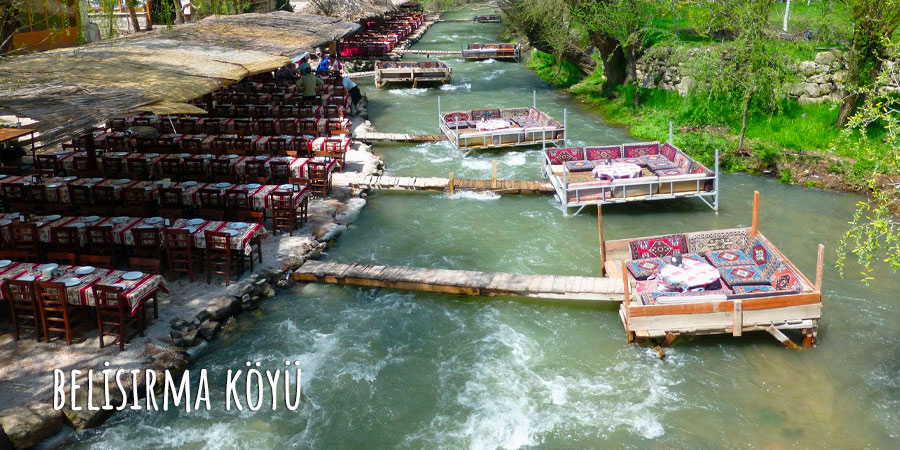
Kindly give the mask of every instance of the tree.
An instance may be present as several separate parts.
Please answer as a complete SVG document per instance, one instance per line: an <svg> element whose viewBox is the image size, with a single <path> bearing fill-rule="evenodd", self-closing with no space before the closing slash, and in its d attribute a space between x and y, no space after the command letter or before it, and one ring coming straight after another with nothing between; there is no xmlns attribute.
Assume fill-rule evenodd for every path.
<svg viewBox="0 0 900 450"><path fill-rule="evenodd" d="M842 276L848 254L853 254L862 268L861 274L863 282L868 283L874 278L875 264L878 260L885 261L893 272L900 270L900 222L898 218L900 191L900 184L876 183L877 173L873 173L870 181L871 197L858 203L858 207L839 245L836 265ZM900 72L896 66L889 66L889 70L881 71L872 84L861 88L859 93L866 99L855 115L850 118L840 138L854 142L863 148L862 154L876 162L876 170L883 168L896 172L900 164L900 99L883 88L900 82ZM887 153L882 145L874 147L867 133L868 127L878 124L884 131L883 142L887 144ZM888 50L896 48L889 38L884 38L882 44Z"/></svg>
<svg viewBox="0 0 900 450"><path fill-rule="evenodd" d="M141 30L135 9L136 7L136 0L125 0L125 4L132 24L132 26L136 32L142 31Z"/></svg>
<svg viewBox="0 0 900 450"><path fill-rule="evenodd" d="M607 41L603 43L607 46L606 51L610 51L609 46L614 43L621 50L625 65L625 82L630 80L635 89L634 100L634 106L639 105L639 89L636 69L637 61L640 56L646 30L648 29L660 6L659 2L655 0L606 0L602 1L582 0L574 0L573 14L590 30Z"/></svg>
<svg viewBox="0 0 900 450"><path fill-rule="evenodd" d="M501 0L498 4L505 15L508 22L512 22L513 27L525 33L532 46L546 53L552 54L555 58L557 65L557 71L553 78L556 78L561 70L563 61L572 59L581 68L585 61L576 61L583 58L583 52L576 47L576 37L573 33L573 21L566 3L554 0Z"/></svg>
<svg viewBox="0 0 900 450"><path fill-rule="evenodd" d="M184 24L185 22L183 11L183 5L181 0L172 0L174 8L175 18L175 24Z"/></svg>
<svg viewBox="0 0 900 450"><path fill-rule="evenodd" d="M791 0L786 0L785 11L783 19L783 25L782 29L784 33L788 31L788 25L790 12Z"/></svg>
<svg viewBox="0 0 900 450"><path fill-rule="evenodd" d="M854 25L848 57L848 72L845 84L845 95L836 120L836 126L841 127L846 125L850 117L854 115L860 102L864 100L863 88L873 82L877 77L888 54L885 39L890 37L900 24L900 0L841 0L846 4L851 14Z"/></svg>
<svg viewBox="0 0 900 450"><path fill-rule="evenodd" d="M699 52L688 61L689 70L696 83L691 94L709 103L715 102L724 103L740 112L741 126L737 151L743 148L751 105L767 111L776 110L785 92L785 81L788 76L785 57L769 49L768 17L773 0L704 0L703 4L714 18L711 22L724 29L734 30L734 38L724 42L719 46Z"/></svg>

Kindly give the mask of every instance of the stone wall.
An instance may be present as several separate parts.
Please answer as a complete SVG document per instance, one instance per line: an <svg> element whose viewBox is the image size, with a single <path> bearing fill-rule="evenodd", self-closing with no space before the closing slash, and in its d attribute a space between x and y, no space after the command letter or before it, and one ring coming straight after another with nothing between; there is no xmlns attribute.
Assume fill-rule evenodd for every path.
<svg viewBox="0 0 900 450"><path fill-rule="evenodd" d="M791 86L790 95L801 103L815 103L840 100L842 87L847 75L847 68L845 56L839 49L817 53L814 60L801 62L792 68L800 79ZM684 63L670 64L671 52L660 51L644 57L638 62L637 71L642 87L663 89L678 92L684 96L693 85L693 80L688 75L682 75ZM890 85L884 88L887 92L900 92L900 85ZM885 70L891 70L896 62L890 61L885 64ZM700 49L691 49L687 54L694 55Z"/></svg>

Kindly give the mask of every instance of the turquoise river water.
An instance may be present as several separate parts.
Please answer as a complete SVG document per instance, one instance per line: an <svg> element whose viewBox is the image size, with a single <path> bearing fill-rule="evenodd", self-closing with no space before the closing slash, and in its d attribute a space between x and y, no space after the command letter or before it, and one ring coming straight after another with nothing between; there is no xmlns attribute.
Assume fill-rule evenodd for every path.
<svg viewBox="0 0 900 450"><path fill-rule="evenodd" d="M205 449L465 448L469 449L570 448L897 448L900 429L900 276L883 270L870 288L851 278L841 280L833 268L834 250L859 197L785 185L769 178L732 174L721 177L721 214L715 215L697 199L605 208L605 231L609 239L750 225L752 190L762 192L761 230L810 277L814 274L816 245L823 242L828 248L824 288L825 308L817 347L808 351L788 351L766 334L752 333L738 339L729 337L679 338L662 361L649 348L629 346L614 306L559 305L513 298L482 299L415 292L311 284L292 288L238 321L238 332L211 345L191 366L210 370L213 411L122 412L101 427L77 435L67 446L74 449L160 448ZM599 272L596 218L592 211L567 218L549 196L508 196L425 193L374 193L358 219L329 251L326 260L527 273L595 275ZM454 82L440 89L375 89L371 81L361 83L370 98L370 117L379 131L437 133L437 96L445 109L529 105L536 89L539 107L559 119L568 108L569 138L576 144L619 143L630 139L624 129L610 127L563 93L553 91L522 64L490 61L476 64L449 57ZM497 159L501 178L534 179L539 176L539 149L504 150L466 156L445 143L424 145L378 145L389 174L489 178L492 159ZM247 361L262 361L262 369L281 369L285 360L301 361L304 400L299 410L223 411L223 380L226 369L241 369ZM500 24L438 23L414 47L424 49L457 49L467 42L495 41L502 30ZM460 11L444 17L470 18L473 11Z"/></svg>

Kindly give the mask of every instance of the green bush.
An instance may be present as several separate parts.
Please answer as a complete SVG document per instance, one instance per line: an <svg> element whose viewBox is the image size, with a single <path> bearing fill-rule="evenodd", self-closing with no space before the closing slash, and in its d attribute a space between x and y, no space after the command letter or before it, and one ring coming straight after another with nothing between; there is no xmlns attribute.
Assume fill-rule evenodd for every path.
<svg viewBox="0 0 900 450"><path fill-rule="evenodd" d="M563 60L560 67L555 56L535 49L526 63L527 67L535 71L536 74L555 87L566 88L574 85L580 81L583 76L579 69L568 60Z"/></svg>

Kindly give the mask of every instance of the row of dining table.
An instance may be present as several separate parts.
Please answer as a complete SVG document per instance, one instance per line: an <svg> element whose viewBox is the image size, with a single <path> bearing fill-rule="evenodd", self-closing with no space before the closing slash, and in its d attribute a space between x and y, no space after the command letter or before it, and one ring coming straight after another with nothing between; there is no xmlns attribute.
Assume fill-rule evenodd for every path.
<svg viewBox="0 0 900 450"><path fill-rule="evenodd" d="M144 229L183 229L191 232L194 248L201 249L206 248L205 235L206 231L221 232L231 235L231 249L248 255L252 253L251 245L254 240L268 235L268 231L262 224L228 221L209 220L197 218L172 220L160 217L141 218L124 216L114 217L86 216L38 215L28 216L18 213L0 213L0 234L6 243L11 241L10 225L15 222L32 223L37 226L39 242L46 244L52 243L51 230L55 228L70 227L78 229L82 245L87 245L87 227L111 227L114 244L128 246L136 246L133 230Z"/></svg>
<svg viewBox="0 0 900 450"><path fill-rule="evenodd" d="M271 207L271 195L277 192L290 192L295 206L310 195L309 185L287 184L276 185L255 183L243 184L235 184L228 182L205 182L191 181L173 182L169 180L145 181L126 179L83 178L73 177L50 177L35 183L31 177L19 176L0 176L0 185L17 183L26 186L39 185L44 187L45 198L47 202L71 205L72 201L69 186L100 187L108 187L112 189L114 199L121 199L124 189L136 189L143 190L143 200L148 201L160 202L162 189L180 189L182 197L181 205L199 208L205 206L202 201L201 192L217 191L223 202L230 193L246 193L253 211L264 211Z"/></svg>
<svg viewBox="0 0 900 450"><path fill-rule="evenodd" d="M227 162L234 174L240 177L245 176L248 163L258 165L265 172L257 176L265 177L269 176L273 164L283 164L287 166L292 177L299 178L308 178L308 164L313 158L302 158L287 156L273 156L269 155L251 156L243 156L235 154L219 155L208 154L172 153L168 154L131 152L119 151L115 152L107 152L102 156L98 158L97 167L103 168L103 158L108 158L122 159L121 170L128 175L138 177L143 174L129 172L128 160L145 160L151 179L162 173L162 167L165 162L175 162L182 164L190 160L200 160L207 171L214 161ZM58 150L58 151L41 155L41 159L52 158L58 161L62 169L68 173L76 173L76 159L80 157L88 157L87 152Z"/></svg>
<svg viewBox="0 0 900 450"><path fill-rule="evenodd" d="M11 280L42 282L58 282L65 285L68 302L73 305L96 306L96 300L92 287L98 285L121 287L123 291L122 295L127 302L132 316L138 311L142 301L159 291L170 293L162 276L157 274L82 266L59 265L54 263L42 264L4 260L0 260L0 282ZM0 292L0 298L7 300Z"/></svg>

